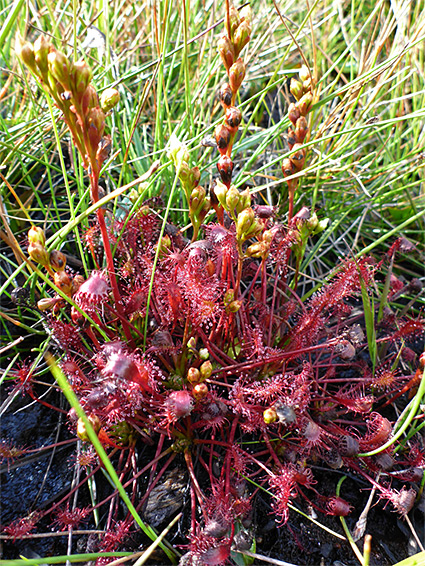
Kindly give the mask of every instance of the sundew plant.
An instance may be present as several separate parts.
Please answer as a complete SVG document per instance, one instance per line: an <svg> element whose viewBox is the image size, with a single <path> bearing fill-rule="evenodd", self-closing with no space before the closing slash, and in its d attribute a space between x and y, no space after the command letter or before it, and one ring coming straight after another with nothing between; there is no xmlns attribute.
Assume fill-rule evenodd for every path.
<svg viewBox="0 0 425 566"><path fill-rule="evenodd" d="M62 432L44 446L21 445L6 433L0 444L3 472L7 475L48 450L54 460L65 446L74 475L69 488L1 524L13 564L22 564L12 546L35 535L66 534L66 545L56 560L117 564L126 557L139 565L153 560L195 566L273 561L259 534L260 508L303 549L303 543L291 527L291 516L300 514L347 548L354 560L367 566L377 546L367 516L372 504L396 513L414 539L417 552L424 550L412 518L423 492L425 457L423 438L424 379L422 270L424 97L423 46L425 23L423 3L311 2L302 9L292 3L258 2L237 6L227 2L151 3L94 6L89 3L2 6L3 77L0 150L3 332L2 414L12 414L16 407L40 406L56 415ZM364 490L370 499L364 510L355 506Z"/></svg>

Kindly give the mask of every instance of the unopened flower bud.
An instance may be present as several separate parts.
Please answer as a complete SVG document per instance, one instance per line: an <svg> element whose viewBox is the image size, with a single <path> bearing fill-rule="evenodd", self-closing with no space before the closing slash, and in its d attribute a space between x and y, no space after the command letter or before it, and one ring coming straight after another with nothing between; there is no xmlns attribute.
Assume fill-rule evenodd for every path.
<svg viewBox="0 0 425 566"><path fill-rule="evenodd" d="M251 207L251 195L249 189L247 188L239 194L239 201L236 207L236 212L239 214L243 210L247 208Z"/></svg>
<svg viewBox="0 0 425 566"><path fill-rule="evenodd" d="M227 72L229 72L230 67L233 65L235 58L235 53L233 45L227 36L223 35L219 40L217 45L219 53Z"/></svg>
<svg viewBox="0 0 425 566"><path fill-rule="evenodd" d="M61 299L61 297L48 297L50 298L45 298L41 299L37 302L37 306L39 310L43 312L47 310L51 310Z"/></svg>
<svg viewBox="0 0 425 566"><path fill-rule="evenodd" d="M229 211L233 211L236 207L239 201L239 197L240 195L238 189L233 185L232 185L227 192L226 199L226 209Z"/></svg>
<svg viewBox="0 0 425 566"><path fill-rule="evenodd" d="M247 208L240 213L237 218L236 226L236 230L237 238L239 239L245 234L250 231L252 225L255 221L255 214L252 208Z"/></svg>
<svg viewBox="0 0 425 566"><path fill-rule="evenodd" d="M99 102L97 93L93 85L89 84L84 93L82 100L82 109L84 114L87 114L88 111L98 106Z"/></svg>
<svg viewBox="0 0 425 566"><path fill-rule="evenodd" d="M202 379L207 379L211 376L212 372L212 365L210 361L208 360L204 362L203 362L201 366L200 367L200 372Z"/></svg>
<svg viewBox="0 0 425 566"><path fill-rule="evenodd" d="M239 89L244 79L245 75L245 65L240 57L230 68L228 73L229 77L229 83L233 93L236 93Z"/></svg>
<svg viewBox="0 0 425 566"><path fill-rule="evenodd" d="M299 108L293 103L291 103L288 108L288 116L291 122L295 125L298 119L301 115Z"/></svg>
<svg viewBox="0 0 425 566"><path fill-rule="evenodd" d="M117 89L113 88L106 88L102 93L100 97L100 105L102 109L105 113L108 112L117 105L120 99L120 95Z"/></svg>
<svg viewBox="0 0 425 566"><path fill-rule="evenodd" d="M36 74L38 70L35 59L34 50L32 44L28 42L24 42L19 36L16 41L15 47L15 51L20 60L33 72Z"/></svg>
<svg viewBox="0 0 425 566"><path fill-rule="evenodd" d="M201 376L199 369L194 367L190 367L187 374L187 379L190 383L194 384L199 383Z"/></svg>
<svg viewBox="0 0 425 566"><path fill-rule="evenodd" d="M242 120L242 114L240 110L234 106L229 106L231 107L226 108L225 114L225 118L227 126L233 130L236 130L239 126Z"/></svg>
<svg viewBox="0 0 425 566"><path fill-rule="evenodd" d="M197 383L193 388L193 394L194 398L198 400L203 398L207 395L209 390L207 384L205 383Z"/></svg>
<svg viewBox="0 0 425 566"><path fill-rule="evenodd" d="M188 349L194 351L196 350L196 338L192 336L188 341L187 344Z"/></svg>
<svg viewBox="0 0 425 566"><path fill-rule="evenodd" d="M305 64L303 64L299 71L299 77L302 82L310 78L311 78L310 72L308 68Z"/></svg>
<svg viewBox="0 0 425 566"><path fill-rule="evenodd" d="M219 98L222 103L224 107L230 106L232 102L233 92L228 83L224 83L221 87L219 93Z"/></svg>
<svg viewBox="0 0 425 566"><path fill-rule="evenodd" d="M250 39L251 30L251 26L249 22L245 20L246 21L242 21L235 31L234 35L233 40L235 47L236 53L239 54L242 50L248 43Z"/></svg>
<svg viewBox="0 0 425 566"><path fill-rule="evenodd" d="M294 78L292 78L290 82L290 91L296 100L298 100L302 97L303 93L303 86L301 82Z"/></svg>
<svg viewBox="0 0 425 566"><path fill-rule="evenodd" d="M242 301L240 300L237 300L233 301L228 305L226 310L232 313L234 313L238 312L242 305Z"/></svg>
<svg viewBox="0 0 425 566"><path fill-rule="evenodd" d="M202 209L206 195L206 192L204 188L199 186L192 190L189 201L189 212L192 214L196 214Z"/></svg>
<svg viewBox="0 0 425 566"><path fill-rule="evenodd" d="M224 207L226 206L226 197L228 190L228 188L221 181L217 180L215 186L213 190L217 198L219 203Z"/></svg>
<svg viewBox="0 0 425 566"><path fill-rule="evenodd" d="M56 81L60 83L66 91L70 91L71 89L70 64L68 58L62 53L51 47L51 50L48 55L48 65L50 73Z"/></svg>
<svg viewBox="0 0 425 566"><path fill-rule="evenodd" d="M313 103L313 96L311 92L308 92L299 100L298 105L299 111L301 115L306 116L306 115L309 111L310 110Z"/></svg>
<svg viewBox="0 0 425 566"><path fill-rule="evenodd" d="M38 243L30 243L28 249L28 253L31 259L37 263L43 266L49 266L49 254L44 246Z"/></svg>
<svg viewBox="0 0 425 566"><path fill-rule="evenodd" d="M77 435L81 440L85 441L89 441L89 436L87 432L86 426L83 420L80 417L77 422ZM97 435L100 430L101 426L100 420L95 414L91 414L87 417L94 430Z"/></svg>
<svg viewBox="0 0 425 566"><path fill-rule="evenodd" d="M75 95L80 96L84 94L92 79L92 71L90 67L84 60L80 60L73 64L72 75L73 91Z"/></svg>
<svg viewBox="0 0 425 566"><path fill-rule="evenodd" d="M227 306L234 300L234 290L232 289L230 289L226 291L223 298L224 305Z"/></svg>
<svg viewBox="0 0 425 566"><path fill-rule="evenodd" d="M209 352L207 348L201 348L199 351L199 356L201 360L207 360L209 357Z"/></svg>
<svg viewBox="0 0 425 566"><path fill-rule="evenodd" d="M231 133L228 127L222 124L215 127L215 137L218 149L222 154L226 152L231 138Z"/></svg>
<svg viewBox="0 0 425 566"><path fill-rule="evenodd" d="M60 271L64 270L66 263L66 256L61 252L57 250L52 250L49 257L50 265L55 271Z"/></svg>
<svg viewBox="0 0 425 566"><path fill-rule="evenodd" d="M72 283L71 279L68 274L64 271L57 271L54 275L54 282L57 287L65 294L70 296L72 291Z"/></svg>
<svg viewBox="0 0 425 566"><path fill-rule="evenodd" d="M45 236L44 232L41 228L36 226L32 226L29 231L28 234L28 239L31 244L39 244L43 246L45 245Z"/></svg>
<svg viewBox="0 0 425 566"><path fill-rule="evenodd" d="M43 78L47 77L48 69L48 56L50 43L46 39L44 35L40 35L34 43L34 55L37 66L40 71Z"/></svg>
<svg viewBox="0 0 425 566"><path fill-rule="evenodd" d="M103 112L98 106L89 110L87 119L88 131L88 135L90 142L91 147L96 150L101 140L104 131L105 125L105 116Z"/></svg>
<svg viewBox="0 0 425 566"><path fill-rule="evenodd" d="M217 164L217 168L219 172L222 182L228 187L230 187L232 177L232 173L234 165L230 157L226 155L221 155L219 160Z"/></svg>
<svg viewBox="0 0 425 566"><path fill-rule="evenodd" d="M238 10L237 10L233 4L230 4L229 11L227 12L226 10L225 23L225 27L226 31L230 29L231 36L230 40L231 39L233 38L233 35L240 23L240 18Z"/></svg>
<svg viewBox="0 0 425 566"><path fill-rule="evenodd" d="M267 408L263 413L263 419L266 424L271 424L277 421L278 417L278 416L274 408Z"/></svg>
<svg viewBox="0 0 425 566"><path fill-rule="evenodd" d="M304 94L305 93L313 91L312 90L312 82L311 78L306 79L308 80L303 81L302 85Z"/></svg>
<svg viewBox="0 0 425 566"><path fill-rule="evenodd" d="M243 8L239 10L239 15L241 22L246 21L251 24L252 18L252 10L250 4L246 4Z"/></svg>
<svg viewBox="0 0 425 566"><path fill-rule="evenodd" d="M264 251L262 243L257 242L257 243L250 245L246 250L245 255L248 257L258 258L262 257L263 251Z"/></svg>

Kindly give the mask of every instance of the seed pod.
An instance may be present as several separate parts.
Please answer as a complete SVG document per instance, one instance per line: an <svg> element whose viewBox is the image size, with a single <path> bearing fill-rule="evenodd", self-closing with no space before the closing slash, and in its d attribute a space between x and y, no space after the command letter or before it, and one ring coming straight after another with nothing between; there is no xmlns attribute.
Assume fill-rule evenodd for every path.
<svg viewBox="0 0 425 566"><path fill-rule="evenodd" d="M290 149L292 149L293 145L299 141L296 139L296 135L294 130L289 128L287 136L287 140L289 148Z"/></svg>
<svg viewBox="0 0 425 566"><path fill-rule="evenodd" d="M240 24L240 17L238 11L233 4L230 4L229 11L226 11L225 22L225 27L226 31L230 29L231 40L235 31Z"/></svg>
<svg viewBox="0 0 425 566"><path fill-rule="evenodd" d="M232 102L232 100L233 94L229 84L228 83L224 83L221 87L219 93L219 98L224 107L230 106Z"/></svg>
<svg viewBox="0 0 425 566"><path fill-rule="evenodd" d="M232 173L234 165L230 157L226 155L221 155L221 156L217 164L217 168L221 177L222 182L228 187L230 187L232 177Z"/></svg>
<svg viewBox="0 0 425 566"><path fill-rule="evenodd" d="M85 441L89 441L89 437L87 431L86 426L83 420L80 417L77 422L77 435L81 440ZM97 435L100 430L101 426L100 419L94 414L88 415L88 419L94 430Z"/></svg>
<svg viewBox="0 0 425 566"><path fill-rule="evenodd" d="M229 106L231 107L226 108L225 115L226 125L227 123L228 127L236 131L240 124L242 119L242 115L241 111L237 108L233 106Z"/></svg>
<svg viewBox="0 0 425 566"><path fill-rule="evenodd" d="M72 287L72 283L70 278L68 274L64 271L59 271L55 273L54 278L54 282L55 284L63 293L67 295L71 295Z"/></svg>
<svg viewBox="0 0 425 566"><path fill-rule="evenodd" d="M303 143L307 135L308 131L308 126L307 119L303 116L302 116L296 121L295 128L295 132L294 132L297 144L298 143Z"/></svg>
<svg viewBox="0 0 425 566"><path fill-rule="evenodd" d="M295 144L292 149L296 150L289 158L293 164L296 170L300 171L303 168L305 160L306 150L300 145L302 144Z"/></svg>
<svg viewBox="0 0 425 566"><path fill-rule="evenodd" d="M207 395L209 390L207 384L205 383L199 383L194 386L193 390L193 394L194 398L198 400L203 398Z"/></svg>
<svg viewBox="0 0 425 566"><path fill-rule="evenodd" d="M37 305L38 309L42 312L53 309L57 303L61 301L61 298L56 296L57 297L50 298L52 297L40 299L37 303Z"/></svg>
<svg viewBox="0 0 425 566"><path fill-rule="evenodd" d="M301 115L300 111L296 104L292 103L291 103L288 108L288 116L291 122L295 125L298 119Z"/></svg>
<svg viewBox="0 0 425 566"><path fill-rule="evenodd" d="M240 57L230 68L228 73L229 77L229 83L233 93L236 93L239 89L244 79L245 75L245 65Z"/></svg>
<svg viewBox="0 0 425 566"><path fill-rule="evenodd" d="M352 343L347 340L341 340L337 345L335 348L335 353L343 360L349 361L353 359L354 358L356 354L356 350Z"/></svg>
<svg viewBox="0 0 425 566"><path fill-rule="evenodd" d="M215 132L215 137L217 144L217 146L221 154L226 153L231 137L231 133L227 126L221 124L216 127Z"/></svg>
<svg viewBox="0 0 425 566"><path fill-rule="evenodd" d="M359 444L358 440L353 437L348 435L344 435L339 439L338 443L338 447L339 451L342 456L350 457L355 456L359 453Z"/></svg>
<svg viewBox="0 0 425 566"><path fill-rule="evenodd" d="M96 150L102 138L105 126L105 116L102 110L98 107L91 109L88 113L87 122L88 128L88 135L90 142L91 147Z"/></svg>
<svg viewBox="0 0 425 566"><path fill-rule="evenodd" d="M285 158L282 163L282 170L284 177L287 177L293 175L296 171L295 167L292 162L289 158Z"/></svg>
<svg viewBox="0 0 425 566"><path fill-rule="evenodd" d="M81 286L85 281L84 277L81 275L76 275L72 280L72 295L73 295L78 291Z"/></svg>
<svg viewBox="0 0 425 566"><path fill-rule="evenodd" d="M85 115L89 110L98 106L99 102L97 93L93 85L89 84L86 89L82 98L82 110Z"/></svg>
<svg viewBox="0 0 425 566"><path fill-rule="evenodd" d="M55 271L63 271L66 265L66 256L61 252L57 250L52 250L49 257L50 265Z"/></svg>

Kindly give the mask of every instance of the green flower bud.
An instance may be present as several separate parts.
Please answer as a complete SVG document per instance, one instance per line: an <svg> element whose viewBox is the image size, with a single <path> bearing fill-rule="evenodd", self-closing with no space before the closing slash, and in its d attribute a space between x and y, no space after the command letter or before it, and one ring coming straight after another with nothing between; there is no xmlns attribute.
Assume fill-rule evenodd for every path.
<svg viewBox="0 0 425 566"><path fill-rule="evenodd" d="M34 51L33 47L31 43L25 42L19 37L17 37L15 45L15 51L20 60L30 69L33 73L38 74L38 70L35 59Z"/></svg>
<svg viewBox="0 0 425 566"><path fill-rule="evenodd" d="M302 83L294 78L291 78L290 85L290 91L296 100L298 100L302 97L303 93L303 87Z"/></svg>
<svg viewBox="0 0 425 566"><path fill-rule="evenodd" d="M213 189L216 196L219 202L223 207L224 209L226 206L226 197L228 190L225 184L220 181L221 180L217 180L214 189Z"/></svg>
<svg viewBox="0 0 425 566"><path fill-rule="evenodd" d="M240 300L234 300L236 301L232 301L228 306L226 310L232 313L236 313L240 309L242 305L242 301Z"/></svg>
<svg viewBox="0 0 425 566"><path fill-rule="evenodd" d="M247 249L245 253L247 257L251 257L258 258L262 257L263 251L263 247L262 243L256 243L251 245L250 245Z"/></svg>
<svg viewBox="0 0 425 566"><path fill-rule="evenodd" d="M34 44L34 55L36 64L44 80L48 73L48 56L50 44L42 34L37 39Z"/></svg>
<svg viewBox="0 0 425 566"><path fill-rule="evenodd" d="M120 99L120 95L117 89L113 88L106 88L102 93L100 97L100 105L102 109L105 113L108 112L117 105Z"/></svg>
<svg viewBox="0 0 425 566"><path fill-rule="evenodd" d="M251 207L251 197L249 189L246 189L240 193L239 196L239 201L236 207L236 211L238 214L244 210L245 209Z"/></svg>
<svg viewBox="0 0 425 566"><path fill-rule="evenodd" d="M223 298L224 305L227 306L233 301L234 301L234 290L232 289L230 289L226 291Z"/></svg>
<svg viewBox="0 0 425 566"><path fill-rule="evenodd" d="M69 61L65 55L51 47L51 51L48 55L48 64L49 70L53 78L62 85L65 90L70 91L71 89L70 65Z"/></svg>
<svg viewBox="0 0 425 566"><path fill-rule="evenodd" d="M301 68L299 72L299 77L302 82L303 82L311 78L310 72L307 66L304 63Z"/></svg>
<svg viewBox="0 0 425 566"><path fill-rule="evenodd" d="M231 40L235 31L239 25L240 23L240 19L238 10L235 8L233 4L231 4L228 13L226 11L225 22L225 27L226 31L230 29L231 36Z"/></svg>
<svg viewBox="0 0 425 566"><path fill-rule="evenodd" d="M263 413L263 419L266 424L271 424L277 421L278 417L276 410L273 408L267 408Z"/></svg>
<svg viewBox="0 0 425 566"><path fill-rule="evenodd" d="M233 93L236 93L240 87L244 79L245 75L245 65L240 57L230 68L228 72L229 78L229 83Z"/></svg>
<svg viewBox="0 0 425 566"><path fill-rule="evenodd" d="M200 367L200 372L202 379L207 379L211 376L212 372L212 364L209 360L204 362L203 362L201 366Z"/></svg>
<svg viewBox="0 0 425 566"><path fill-rule="evenodd" d="M199 351L199 356L201 360L208 360L209 356L209 352L207 348L201 348Z"/></svg>
<svg viewBox="0 0 425 566"><path fill-rule="evenodd" d="M232 184L227 192L226 199L226 209L229 211L233 211L236 207L239 201L240 194L237 188L233 185Z"/></svg>
<svg viewBox="0 0 425 566"><path fill-rule="evenodd" d="M241 22L245 21L251 24L252 18L252 12L250 4L248 4L242 8L239 12L239 15Z"/></svg>
<svg viewBox="0 0 425 566"><path fill-rule="evenodd" d="M255 214L252 208L248 208L239 213L237 218L236 227L236 231L237 239L240 239L247 234L250 230L252 225L255 221Z"/></svg>
<svg viewBox="0 0 425 566"><path fill-rule="evenodd" d="M36 226L32 226L29 231L28 234L28 239L31 244L39 244L43 246L45 245L45 236L44 232L41 228Z"/></svg>
<svg viewBox="0 0 425 566"><path fill-rule="evenodd" d="M189 210L190 214L195 215L200 212L203 207L206 195L206 192L204 188L199 186L193 189L189 200Z"/></svg>
<svg viewBox="0 0 425 566"><path fill-rule="evenodd" d="M173 161L177 168L180 162L184 162L188 163L190 159L190 156L186 145L178 139L176 135L172 134L169 140L169 148L167 152L167 156Z"/></svg>
<svg viewBox="0 0 425 566"><path fill-rule="evenodd" d="M193 397L198 400L203 398L207 395L209 390L207 384L203 383L199 383L194 386L193 391Z"/></svg>
<svg viewBox="0 0 425 566"><path fill-rule="evenodd" d="M250 39L251 29L251 24L247 21L242 21L241 23L235 31L233 41L235 46L235 50L238 55L242 50L248 43Z"/></svg>
<svg viewBox="0 0 425 566"><path fill-rule="evenodd" d="M304 116L308 113L312 106L313 102L313 96L311 92L308 92L299 100L298 105L300 115Z"/></svg>
<svg viewBox="0 0 425 566"><path fill-rule="evenodd" d="M89 437L87 431L86 426L83 420L80 417L77 422L77 435L81 440L85 441L89 441ZM101 426L100 420L95 414L91 414L87 417L94 430L97 435L100 430Z"/></svg>
<svg viewBox="0 0 425 566"><path fill-rule="evenodd" d="M49 254L44 246L38 243L30 243L28 249L28 253L31 259L37 263L43 266L49 266Z"/></svg>

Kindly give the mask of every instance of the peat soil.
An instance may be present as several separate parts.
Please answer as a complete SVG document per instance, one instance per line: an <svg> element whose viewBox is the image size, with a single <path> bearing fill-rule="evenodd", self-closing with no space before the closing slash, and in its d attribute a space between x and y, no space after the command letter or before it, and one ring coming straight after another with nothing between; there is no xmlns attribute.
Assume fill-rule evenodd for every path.
<svg viewBox="0 0 425 566"><path fill-rule="evenodd" d="M1 526L26 516L33 511L46 509L69 492L73 479L75 442L56 449L54 453L50 450L25 455L18 463L3 463L0 469L1 493ZM261 495L255 499L253 521L257 553L266 556L300 566L344 566L359 565L348 543L327 532L296 512L291 511L288 523L280 527L274 520L269 500ZM28 405L22 398L15 400L1 421L1 438L17 445L33 449L73 438L68 431L65 418L57 420L59 414L36 403ZM407 523L375 497L375 504L369 512L366 532L372 535L371 566L383 566L392 565L420 550ZM0 555L5 561L22 557L32 558L67 554L68 536L47 536L53 531L52 518L46 518L38 523L33 533L47 533L44 538L25 538L13 540L2 535ZM175 535L170 534L168 540L184 552L184 535L189 525L190 497L186 486L172 490L172 481L169 489L164 486L161 497L167 497L165 506L170 512L165 512L157 526L159 530L166 526L179 507L183 509L183 517ZM346 519L349 529L353 528L368 499L370 489L358 477L350 476L342 485L341 495L353 506L353 512ZM333 495L343 471L326 469L318 467L313 470L322 494ZM72 535L72 553L96 552L96 535ZM424 501L414 507L409 516L420 539L424 540ZM135 527L121 550L135 551L145 548L149 542ZM334 531L344 534L339 518L319 514L318 521ZM98 474L96 481L98 496L110 493L110 487L103 474ZM84 487L78 493L78 507L91 506L90 494ZM169 564L164 555L157 553L150 558L148 564ZM308 514L315 514L299 497L294 504ZM93 530L96 526L89 520L80 528ZM152 447L141 451L144 461ZM253 564L268 564L256 558Z"/></svg>

